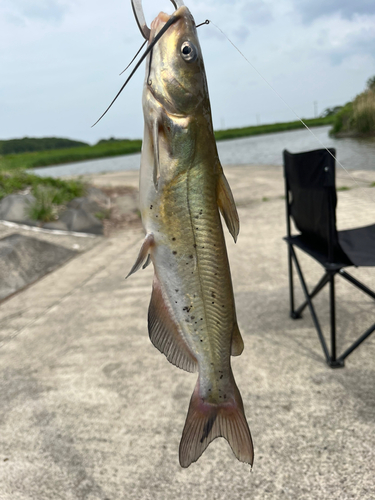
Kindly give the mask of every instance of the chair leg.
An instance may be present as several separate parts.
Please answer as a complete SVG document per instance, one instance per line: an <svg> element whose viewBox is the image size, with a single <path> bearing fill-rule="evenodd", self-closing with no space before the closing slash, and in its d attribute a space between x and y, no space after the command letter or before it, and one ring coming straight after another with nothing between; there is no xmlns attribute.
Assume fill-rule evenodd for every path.
<svg viewBox="0 0 375 500"><path fill-rule="evenodd" d="M300 314L296 314L296 312L294 308L294 293L293 272L292 250L290 243L289 245L288 243L288 259L289 281L289 286L290 308L290 317L293 319L301 319L301 315Z"/></svg>
<svg viewBox="0 0 375 500"><path fill-rule="evenodd" d="M321 343L324 354L325 355L327 364L331 363L330 362L330 357L329 353L322 331L313 305L304 279L302 273L297 257L294 250L292 246L290 246L291 250L292 257L299 277L302 288L305 295L305 298L308 304L311 314L319 339Z"/></svg>
<svg viewBox="0 0 375 500"><path fill-rule="evenodd" d="M337 360L336 355L336 323L335 300L335 272L331 272L329 277L330 287L329 296L330 294L330 315L331 337L331 354L330 359L328 363L331 368L337 368L344 367L344 361L341 359Z"/></svg>

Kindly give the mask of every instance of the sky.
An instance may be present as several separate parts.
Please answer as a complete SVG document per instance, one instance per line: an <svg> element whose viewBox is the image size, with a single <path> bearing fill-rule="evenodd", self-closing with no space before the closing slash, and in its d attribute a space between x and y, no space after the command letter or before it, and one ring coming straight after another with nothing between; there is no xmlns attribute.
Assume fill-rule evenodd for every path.
<svg viewBox="0 0 375 500"><path fill-rule="evenodd" d="M310 118L327 108L343 104L364 90L368 78L375 75L375 1L370 0L184 0L198 24L209 18L226 34L256 69L249 65L214 25L203 25L198 31L206 68L214 125L217 129L294 120L293 111L302 118ZM94 128L90 127L107 107L129 74L119 75L136 53L143 41L135 21L130 0L0 0L0 139L56 136L86 141L92 144L103 138L141 138L143 133L143 118L141 100L144 72L144 63L106 116ZM170 0L142 0L148 25L160 11L172 13L174 8ZM283 100L272 91L266 81L273 87Z"/></svg>

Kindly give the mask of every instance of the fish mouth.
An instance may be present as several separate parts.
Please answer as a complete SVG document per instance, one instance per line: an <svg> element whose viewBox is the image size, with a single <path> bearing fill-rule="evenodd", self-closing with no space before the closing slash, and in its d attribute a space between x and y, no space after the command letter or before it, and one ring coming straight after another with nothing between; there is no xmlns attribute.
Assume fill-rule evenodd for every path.
<svg viewBox="0 0 375 500"><path fill-rule="evenodd" d="M151 31L154 32L154 35L168 22L171 16L163 12L160 12L158 16L152 21L151 26ZM155 37L149 37L151 38L149 39L153 38Z"/></svg>

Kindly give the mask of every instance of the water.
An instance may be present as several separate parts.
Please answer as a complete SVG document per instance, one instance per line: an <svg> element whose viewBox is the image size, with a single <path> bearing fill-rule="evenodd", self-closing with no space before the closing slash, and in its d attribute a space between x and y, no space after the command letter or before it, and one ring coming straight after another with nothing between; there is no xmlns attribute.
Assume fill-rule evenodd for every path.
<svg viewBox="0 0 375 500"><path fill-rule="evenodd" d="M294 153L316 149L323 147L310 132L305 129L268 134L217 142L220 159L223 165L282 165L282 152L285 148ZM312 128L314 134L324 146L336 148L338 160L342 163L347 170L375 170L375 138L363 139L346 138L336 139L330 138L328 134L330 126ZM78 175L127 170L138 170L140 163L140 153L130 155L94 160L36 169L32 171L38 175L55 177Z"/></svg>

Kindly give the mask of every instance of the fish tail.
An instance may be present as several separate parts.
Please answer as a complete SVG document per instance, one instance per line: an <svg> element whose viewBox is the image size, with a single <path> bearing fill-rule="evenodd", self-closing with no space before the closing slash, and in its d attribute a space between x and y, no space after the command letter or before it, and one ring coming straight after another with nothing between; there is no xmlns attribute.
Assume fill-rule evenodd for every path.
<svg viewBox="0 0 375 500"><path fill-rule="evenodd" d="M228 442L231 447L234 454L238 460L248 463L252 466L254 456L252 439L245 415L241 396L237 387L233 379L234 390L233 396L224 403L214 404L206 402L199 394L199 378L191 399L190 404L180 444L179 453L180 465L185 468L198 459L210 443L217 437L224 437Z"/></svg>

